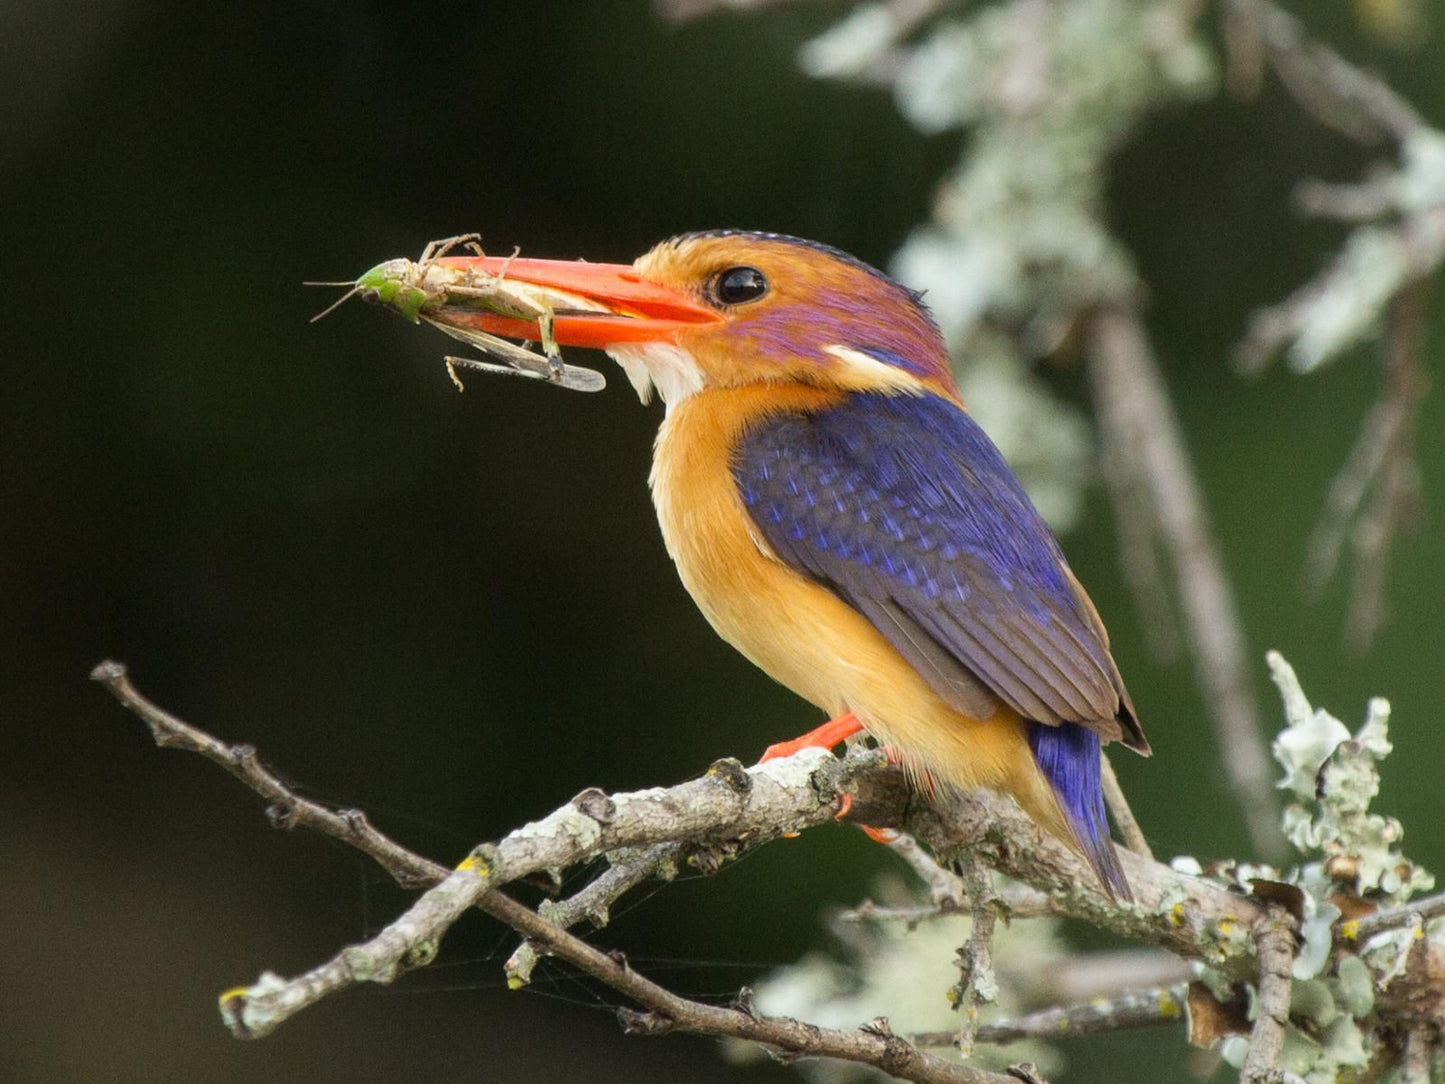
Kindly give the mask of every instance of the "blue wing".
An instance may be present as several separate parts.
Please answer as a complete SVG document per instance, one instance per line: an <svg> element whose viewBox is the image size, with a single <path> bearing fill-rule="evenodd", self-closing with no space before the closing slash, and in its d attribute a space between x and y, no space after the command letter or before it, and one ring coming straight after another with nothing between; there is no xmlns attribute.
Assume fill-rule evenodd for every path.
<svg viewBox="0 0 1445 1084"><path fill-rule="evenodd" d="M824 584L867 617L949 703L973 718L987 718L1002 701L1027 719L1052 726L1071 722L1148 752L1100 620L1066 564L1055 540L993 443L962 409L942 397L859 393L823 412L779 414L747 431L737 449L733 469L742 499L764 540L779 558Z"/></svg>

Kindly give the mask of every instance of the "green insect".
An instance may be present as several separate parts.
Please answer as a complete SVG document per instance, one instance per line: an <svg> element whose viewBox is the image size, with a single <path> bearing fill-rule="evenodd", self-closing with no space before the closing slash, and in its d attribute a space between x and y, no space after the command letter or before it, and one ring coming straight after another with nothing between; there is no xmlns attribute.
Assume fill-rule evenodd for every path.
<svg viewBox="0 0 1445 1084"><path fill-rule="evenodd" d="M313 283L309 285L342 285L350 287L347 293L312 319L318 321L353 296L394 309L413 323L425 322L496 360L491 362L470 358L446 357L447 370L459 390L463 385L455 370L460 367L543 380L561 387L590 392L605 388L605 378L597 371L564 363L553 335L554 314L545 289L507 279L505 272L494 274L440 261L452 250L463 245L481 256L476 233L428 243L417 261L398 257L381 262L350 283ZM475 315L480 311L537 323L542 353L485 332L476 327Z"/></svg>

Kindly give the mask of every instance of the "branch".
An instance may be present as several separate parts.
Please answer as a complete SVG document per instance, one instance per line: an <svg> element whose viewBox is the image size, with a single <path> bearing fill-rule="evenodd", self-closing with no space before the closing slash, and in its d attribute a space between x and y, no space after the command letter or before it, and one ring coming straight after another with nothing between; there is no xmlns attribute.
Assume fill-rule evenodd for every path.
<svg viewBox="0 0 1445 1084"><path fill-rule="evenodd" d="M1137 470L1136 450L1122 447L1126 435L1115 430L1099 412L1099 463L1113 508L1118 548L1118 561L1140 622L1147 647L1159 662L1170 663L1177 660L1180 649L1178 628L1166 580L1158 558L1151 501L1147 486Z"/></svg>
<svg viewBox="0 0 1445 1084"><path fill-rule="evenodd" d="M678 996L632 970L622 958L604 952L554 926L511 898L496 893L496 908L490 912L550 953L598 979L645 1007L644 1013L622 1008L617 1011L627 1035L659 1035L679 1031L737 1038L766 1044L797 1058L830 1057L868 1064L894 1077L926 1084L1017 1084L1011 1077L966 1066L923 1052L893 1034L882 1018L851 1031L822 1027L790 1019L762 1016L752 1009L745 995L730 1007L708 1005Z"/></svg>
<svg viewBox="0 0 1445 1084"><path fill-rule="evenodd" d="M1210 963L1224 974L1246 979L1254 970L1248 931L1264 914L1255 902L1125 852L1121 856L1136 902L1124 905L1106 896L1078 855L1034 825L1012 801L987 792L964 795L946 809L917 808L899 771L888 768L882 752L857 749L841 760L819 749L744 770L735 760L721 760L703 777L676 786L609 796L591 789L547 817L476 849L456 870L448 870L389 840L356 811L337 812L295 793L261 763L252 747L228 745L151 704L134 689L119 663L102 663L92 675L147 723L158 745L199 753L226 769L270 802L273 824L314 828L373 857L403 884L433 886L378 935L292 980L267 973L256 983L222 995L223 1017L238 1037L258 1037L325 996L361 982L389 982L406 969L430 962L447 927L473 905L517 929L538 948L585 970L642 1005L646 1012L624 1018L633 1031L691 1030L774 1043L793 1057L832 1056L860 1060L911 1080L978 1083L1003 1079L914 1051L879 1021L855 1032L830 1030L736 1008L726 1009L689 1002L649 981L498 891L506 883L539 871L566 868L621 849L680 844L689 856L717 857L789 833L832 822L841 793L855 793L854 815L872 824L898 823L943 855L964 850L1050 897L1058 911ZM616 883L597 894L610 900Z"/></svg>
<svg viewBox="0 0 1445 1084"><path fill-rule="evenodd" d="M1255 1023L1249 1041L1249 1049L1240 1073L1241 1084L1281 1084L1291 1078L1277 1068L1284 1042L1288 1021L1295 945L1294 924L1281 906L1271 906L1269 919L1258 928L1255 935L1258 961L1258 973Z"/></svg>
<svg viewBox="0 0 1445 1084"><path fill-rule="evenodd" d="M930 898L935 908L941 911L955 912L970 901L962 877L941 865L926 851L920 846L915 838L907 833L900 833L886 844L891 851L900 857L929 889Z"/></svg>
<svg viewBox="0 0 1445 1084"><path fill-rule="evenodd" d="M1283 853L1271 767L1256 713L1240 620L1178 423L1136 310L1121 304L1097 308L1088 323L1090 372L1105 439L1141 480L1137 491L1147 496L1147 509L1116 508L1116 518L1152 521L1173 563L1200 681L1231 787L1241 805L1254 848L1264 858L1279 859Z"/></svg>
<svg viewBox="0 0 1445 1084"><path fill-rule="evenodd" d="M282 986L264 979L255 989L227 996L234 1031L249 1037L263 1035L299 1010L344 987L367 981L389 982L404 969L429 962L445 929L471 905L497 915L494 889L542 870L566 868L623 847L669 842L671 836L686 836L700 853L712 845L756 841L832 821L834 799L854 775L884 762L883 753L864 752L844 762L819 749L745 771L736 761L722 760L700 778L678 786L610 797L597 790L586 791L548 817L515 831L496 844L480 846L454 871L404 849L373 827L360 811L336 812L295 792L261 763L253 746L225 744L154 705L138 693L120 664L106 661L91 674L148 724L157 745L195 752L218 764L273 804L267 814L277 826L311 828L363 850L406 887L432 886L407 913L365 944L349 948L324 965Z"/></svg>
<svg viewBox="0 0 1445 1084"><path fill-rule="evenodd" d="M961 858L962 881L968 896L971 914L971 926L967 942L959 948L955 962L960 970L960 980L949 992L950 1000L961 1018L954 1042L965 1058L971 1054L977 1031L979 1011L982 1005L995 1002L999 991L992 960L992 943L997 920L999 900L995 892L991 872L982 866L971 853L965 852Z"/></svg>
<svg viewBox="0 0 1445 1084"><path fill-rule="evenodd" d="M529 942L597 978L641 1005L646 1011L618 1010L629 1034L660 1034L676 1030L746 1039L773 1046L793 1057L834 1057L871 1065L893 1076L923 1084L1014 1084L1015 1079L951 1062L919 1050L892 1034L882 1019L851 1032L756 1014L744 1003L727 1009L682 998L635 972L622 959L596 949L495 889L503 883L552 864L571 865L599 846L601 836L632 831L643 838L658 830L645 822L659 804L678 821L690 820L690 802L707 807L696 786L723 787L739 796L769 789L817 806L829 820L832 799L849 766L820 751L772 763L796 771L821 758L825 775L835 774L834 786L815 789L811 780L783 788L770 784L777 772L762 766L745 773L735 761L721 761L702 780L672 788L608 798L599 791L588 791L546 819L514 832L498 845L479 847L454 872L413 853L374 829L358 810L338 813L295 793L260 763L253 747L228 745L149 702L133 687L122 664L106 661L91 674L147 724L158 746L195 752L217 763L275 805L268 812L274 825L309 827L361 849L405 885L434 884L405 914L364 945L349 947L321 966L289 982L268 972L253 986L229 990L221 996L222 1017L237 1037L258 1038L320 998L360 982L390 982L406 968L427 964L434 957L444 930L470 906L476 906L528 937ZM881 753L853 757L852 770L883 762ZM581 838L556 839L568 829L581 829ZM795 829L810 826L800 821L785 813Z"/></svg>
<svg viewBox="0 0 1445 1084"><path fill-rule="evenodd" d="M1054 1039L1181 1023L1183 1019L1186 989L1183 984L1126 993L1112 998L1095 998L1084 1004L1052 1007L1016 1017L979 1025L974 1036L976 1043L1005 1044L1031 1039ZM953 1032L935 1031L914 1034L909 1037L918 1046L951 1046L956 1037Z"/></svg>
<svg viewBox="0 0 1445 1084"><path fill-rule="evenodd" d="M1128 848L1136 854L1152 861L1154 856L1141 827L1132 811L1107 754L1101 753L1101 777L1106 804Z"/></svg>
<svg viewBox="0 0 1445 1084"><path fill-rule="evenodd" d="M654 0L654 5L659 14L665 19L680 22L691 21L723 11L739 13L753 11L768 6L780 6L781 0Z"/></svg>
<svg viewBox="0 0 1445 1084"><path fill-rule="evenodd" d="M682 843L661 843L630 853L622 852L609 855L610 868L573 896L563 901L544 900L538 908L540 916L566 931L585 919L597 930L609 924L611 906L631 889L655 877L670 881L687 850ZM535 966L542 954L536 944L525 939L505 962L504 969L509 987L516 989L528 984Z"/></svg>
<svg viewBox="0 0 1445 1084"><path fill-rule="evenodd" d="M1401 289L1387 304L1385 341L1379 357L1386 382L1379 400L1366 419L1349 460L1338 476L1330 494L1332 507L1315 527L1308 567L1317 590L1333 575L1342 538L1351 525L1354 579L1346 628L1349 643L1359 652L1368 647L1384 620L1384 598L1391 545L1397 532L1418 508L1419 474L1415 453L1421 403L1428 387L1423 354L1429 279L1420 279Z"/></svg>
<svg viewBox="0 0 1445 1084"><path fill-rule="evenodd" d="M1344 538L1350 533L1355 555L1347 635L1350 646L1363 651L1382 623L1389 552L1395 533L1419 500L1414 448L1420 401L1426 389L1422 355L1428 280L1445 261L1445 136L1429 127L1409 103L1380 79L1308 37L1299 21L1266 0L1228 0L1232 69L1254 73L1236 82L1255 91L1267 60L1304 108L1320 121L1366 144L1386 135L1399 147L1399 168L1376 168L1366 183L1341 185L1308 180L1296 191L1297 203L1305 213L1358 224L1329 265L1282 302L1255 313L1235 358L1242 372L1257 373L1283 350L1296 370L1309 371L1358 341L1384 316L1384 391L1365 419L1348 460L1332 484L1326 509L1313 533L1306 568L1306 588L1316 594L1334 576Z"/></svg>
<svg viewBox="0 0 1445 1084"><path fill-rule="evenodd" d="M1428 1035L1422 1030L1412 1030L1405 1036L1397 1074L1398 1084L1430 1084L1433 1078L1431 1062L1433 1058L1432 1044Z"/></svg>
<svg viewBox="0 0 1445 1084"><path fill-rule="evenodd" d="M1259 373L1287 344L1292 367L1307 372L1358 340L1372 325L1382 306L1404 286L1433 274L1445 258L1445 201L1425 210L1396 228L1373 224L1362 226L1351 234L1337 256L1313 279L1280 303L1256 312L1236 353L1236 366L1246 374Z"/></svg>
<svg viewBox="0 0 1445 1084"><path fill-rule="evenodd" d="M957 884L957 894L935 899L933 903L922 905L887 906L869 900L836 914L835 920L848 925L872 921L901 921L912 927L921 922L944 917L952 917L965 912L970 903L960 884ZM1010 885L997 892L996 899L1010 920L1055 915L1059 914L1058 906L1052 898L1035 890L1017 885Z"/></svg>
<svg viewBox="0 0 1445 1084"><path fill-rule="evenodd" d="M1361 142L1371 142L1384 133L1401 140L1424 125L1414 108L1383 81L1348 62L1329 46L1309 38L1298 19L1268 0L1228 0L1226 8L1227 39L1230 49L1230 88L1240 95L1251 96L1259 89L1263 66L1267 59L1298 102L1321 123Z"/></svg>
<svg viewBox="0 0 1445 1084"><path fill-rule="evenodd" d="M1422 924L1445 914L1445 893L1392 908L1381 910L1356 920L1340 924L1344 934L1349 940L1365 941L1379 932L1418 922Z"/></svg>
<svg viewBox="0 0 1445 1084"><path fill-rule="evenodd" d="M1039 827L1011 801L985 790L958 795L945 809L923 808L912 811L907 828L940 855L967 849L992 868L1022 882L1049 897L1058 915L1081 919L1124 938L1158 945L1187 958L1205 961L1232 978L1243 980L1253 977L1254 961L1248 931L1265 916L1260 904L1217 885L1123 851L1118 854L1135 898L1132 904L1108 898L1081 857Z"/></svg>

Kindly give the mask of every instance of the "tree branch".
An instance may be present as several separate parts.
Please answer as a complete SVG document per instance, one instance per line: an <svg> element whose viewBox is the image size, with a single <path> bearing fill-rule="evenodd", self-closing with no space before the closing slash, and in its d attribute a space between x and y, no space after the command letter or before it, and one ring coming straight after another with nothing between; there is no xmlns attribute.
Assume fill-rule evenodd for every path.
<svg viewBox="0 0 1445 1084"><path fill-rule="evenodd" d="M1325 510L1312 535L1305 572L1307 590L1316 594L1333 577L1345 537L1351 537L1354 557L1347 641L1357 651L1367 647L1383 621L1388 562L1393 538L1417 505L1419 484L1414 449L1420 402L1428 388L1422 358L1428 282L1445 260L1445 135L1428 127L1412 106L1377 77L1351 64L1328 47L1309 39L1296 19L1264 0L1230 0L1230 14L1255 26L1260 50L1305 108L1321 120L1367 143L1386 135L1396 143L1399 166L1377 166L1366 182L1344 185L1305 181L1295 197L1302 212L1356 224L1336 255L1321 272L1282 301L1255 313L1235 356L1239 369L1256 374L1283 351L1296 371L1310 371L1359 341L1383 318L1385 331L1380 361L1385 380L1379 400L1366 417L1348 459L1332 484Z"/></svg>
<svg viewBox="0 0 1445 1084"><path fill-rule="evenodd" d="M1277 1068L1288 1023L1295 943L1293 922L1281 906L1271 905L1268 919L1257 928L1255 936L1258 961L1256 1018L1249 1042L1249 1049L1240 1073L1241 1084L1282 1084L1287 1077Z"/></svg>
<svg viewBox="0 0 1445 1084"><path fill-rule="evenodd" d="M867 1064L898 1078L925 1084L1017 1084L1011 1077L959 1064L927 1053L894 1035L881 1018L852 1031L822 1027L786 1018L762 1016L751 1008L745 995L732 1007L705 1004L681 997L633 971L621 957L603 952L553 925L510 897L496 893L494 914L547 952L594 976L644 1007L646 1011L617 1010L627 1034L658 1035L679 1031L744 1039L765 1044L796 1058L831 1057Z"/></svg>
<svg viewBox="0 0 1445 1084"><path fill-rule="evenodd" d="M1112 445L1142 480L1141 489L1148 493L1148 514L1172 560L1201 685L1215 728L1215 736L1233 792L1240 802L1253 845L1260 856L1277 860L1284 854L1271 766L1257 716L1237 609L1179 427L1136 310L1117 303L1099 307L1088 321L1090 368L1100 423ZM1117 518L1140 515L1139 508L1116 509Z"/></svg>
<svg viewBox="0 0 1445 1084"><path fill-rule="evenodd" d="M969 902L960 882L956 887L957 894L939 898L930 904L894 906L880 905L870 900L836 914L835 921L852 924L870 921L901 921L913 926L921 922L943 917L955 916L965 912ZM1017 885L1010 885L997 892L996 899L1011 920L1059 914L1058 908L1052 898L1035 890Z"/></svg>
<svg viewBox="0 0 1445 1084"><path fill-rule="evenodd" d="M1154 856L1141 827L1132 811L1107 754L1101 752L1101 777L1106 804L1128 848L1136 854L1146 859L1153 860Z"/></svg>
<svg viewBox="0 0 1445 1084"><path fill-rule="evenodd" d="M727 1009L690 1002L658 986L498 891L504 884L539 871L563 869L622 848L636 848L650 862L664 845L680 845L679 855L715 857L831 821L841 792L855 792L854 814L873 823L898 823L944 855L963 849L1048 896L1061 913L1075 915L1135 939L1160 944L1241 978L1254 972L1248 931L1263 913L1257 904L1206 881L1190 878L1126 852L1120 856L1134 889L1135 903L1123 905L1105 895L1079 857L1037 827L1010 800L985 792L963 795L946 809L920 807L881 752L857 749L841 760L819 749L748 769L731 760L718 761L704 777L671 787L609 796L591 789L543 819L475 850L451 871L396 844L355 811L338 812L297 794L261 763L253 747L228 745L155 706L137 692L118 663L99 665L92 675L146 722L158 745L199 753L227 770L272 804L269 815L276 826L312 828L368 853L404 885L432 885L408 910L374 937L290 981L267 972L254 984L222 995L223 1018L238 1037L259 1037L321 998L361 982L390 982L404 970L431 962L446 928L473 905L518 930L539 950L578 966L642 1005L646 1012L623 1017L633 1031L689 1030L767 1042L796 1057L829 1056L861 1061L910 1080L977 1084L1004 1080L916 1051L879 1021L852 1032L753 1014L746 1006ZM610 901L641 878L630 872L598 890L594 899ZM568 918L586 914L585 892L558 906Z"/></svg>
<svg viewBox="0 0 1445 1084"><path fill-rule="evenodd" d="M976 1043L1007 1044L1028 1039L1051 1039L1183 1023L1186 987L1180 984L1126 993L1112 998L1097 998L1080 1005L1056 1006L1015 1017L978 1025L974 1037ZM914 1033L910 1038L917 1046L951 1046L956 1037L952 1031Z"/></svg>
<svg viewBox="0 0 1445 1084"><path fill-rule="evenodd" d="M632 852L622 852L609 855L610 868L565 901L544 900L538 909L539 915L566 931L585 919L597 930L609 924L611 906L631 889L654 877L670 881L687 850L682 843L671 842L654 845ZM505 962L504 969L509 986L515 989L528 984L533 970L541 955L538 945L525 939Z"/></svg>
<svg viewBox="0 0 1445 1084"><path fill-rule="evenodd" d="M1327 45L1310 39L1298 19L1268 0L1228 0L1226 7L1231 66L1230 86L1237 94L1252 95L1260 86L1263 65L1267 59L1291 93L1319 122L1361 142L1370 142L1385 134L1401 140L1424 125L1412 105L1381 80L1350 63Z"/></svg>
<svg viewBox="0 0 1445 1084"><path fill-rule="evenodd" d="M998 898L994 890L992 873L965 851L961 859L961 879L968 897L971 916L971 926L967 942L959 948L955 962L960 970L960 981L948 992L953 1005L961 1017L955 1037L956 1046L965 1057L971 1054L976 1035L981 1006L997 1001L998 985L992 962L992 943L998 915Z"/></svg>
<svg viewBox="0 0 1445 1084"><path fill-rule="evenodd" d="M1397 1074L1398 1084L1431 1084L1432 1078L1431 1063L1433 1056L1431 1040L1423 1030L1416 1029L1408 1032L1404 1039Z"/></svg>
<svg viewBox="0 0 1445 1084"><path fill-rule="evenodd" d="M1350 940L1364 941L1380 932L1417 922L1424 923L1445 914L1445 893L1387 909L1341 924Z"/></svg>

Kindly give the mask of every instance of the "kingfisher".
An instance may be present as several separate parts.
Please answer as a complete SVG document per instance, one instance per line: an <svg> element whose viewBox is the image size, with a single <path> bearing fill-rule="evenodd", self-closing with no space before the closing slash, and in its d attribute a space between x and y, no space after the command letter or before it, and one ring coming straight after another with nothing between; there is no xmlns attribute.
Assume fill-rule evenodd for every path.
<svg viewBox="0 0 1445 1084"><path fill-rule="evenodd" d="M1150 752L1097 611L1000 451L964 408L939 329L919 294L851 255L819 243L763 231L719 230L683 234L660 243L630 265L518 258L446 257L441 260L535 286L553 308L556 344L602 349L618 362L645 404L655 390L665 407L651 466L650 486L665 545L686 588L716 632L762 670L828 714L828 723L769 754L835 745L862 732L888 748L915 778L943 791L987 787L1010 794L1034 820L1085 857L1110 895L1129 899L1129 888L1110 839L1101 786L1101 743L1117 741L1146 756ZM479 312L468 318L489 334L537 340L536 322Z"/></svg>

